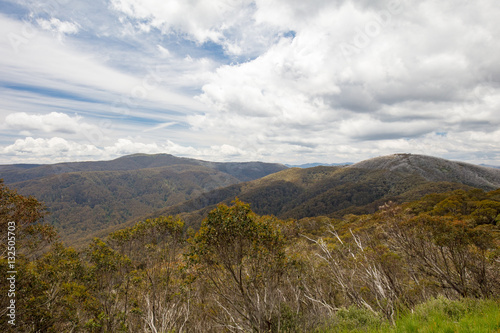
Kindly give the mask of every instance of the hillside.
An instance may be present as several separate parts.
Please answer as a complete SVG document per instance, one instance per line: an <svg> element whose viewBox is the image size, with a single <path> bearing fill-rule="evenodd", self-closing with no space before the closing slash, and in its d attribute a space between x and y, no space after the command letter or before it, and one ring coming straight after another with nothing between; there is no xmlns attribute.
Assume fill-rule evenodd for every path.
<svg viewBox="0 0 500 333"><path fill-rule="evenodd" d="M153 212L194 198L205 192L261 177L287 168L281 165L256 162L242 163L219 163L180 158L165 154L155 155L144 155L136 154L111 161L68 163L49 165L13 165L0 167L0 178L5 178L5 183L24 195L31 195L46 204L50 213L46 220L58 228L63 239L70 243L78 242L90 235L101 230Z"/></svg>
<svg viewBox="0 0 500 333"><path fill-rule="evenodd" d="M443 181L456 182L488 190L500 187L500 175L498 171L488 167L480 166L461 162L457 162L429 156L409 154L397 154L387 156L379 157L360 162L355 165L356 168L375 170L385 170L405 172L417 174L429 181Z"/></svg>
<svg viewBox="0 0 500 333"><path fill-rule="evenodd" d="M403 204L386 203L374 214L350 215L338 220L326 217L289 220L255 214L247 204L237 200L229 206L222 204L211 210L198 231L190 230L182 219L166 216L141 221L131 226L92 240L77 250L56 241L54 227L36 223L45 214L39 201L19 195L0 182L0 224L5 228L15 225L17 256L12 262L11 236L4 232L0 248L4 270L17 268L18 272L9 272L9 279L0 284L1 292L6 296L13 287L12 276L15 280L16 303L9 301L12 296L0 298L0 307L21 309L13 327L11 313L0 318L0 326L7 328L4 332L208 332L414 332L421 327L426 332L497 332L500 325L500 189L487 192L476 189L430 194ZM323 170L306 175L294 169L268 177L294 180L297 185L311 188L309 180L324 180L343 169Z"/></svg>
<svg viewBox="0 0 500 333"><path fill-rule="evenodd" d="M279 172L254 181L236 184L208 192L184 203L155 212L151 217L162 215L180 215L189 223L196 224L219 202L229 203L236 197L251 204L253 210L259 214L272 214L282 218L293 218L298 219L306 217L323 216L339 217L349 213L358 214L373 213L386 201L403 202L416 199L428 193L437 193L460 189L479 188L485 190L492 190L500 188L500 170L420 155L397 154L367 160L349 166L337 167L322 166L304 169L294 168Z"/></svg>
<svg viewBox="0 0 500 333"><path fill-rule="evenodd" d="M251 204L253 210L260 215L271 214L285 219L321 216L340 217L346 214L363 214L375 212L379 206L388 201L403 202L413 200L426 194L473 188L492 190L500 187L500 170L421 155L399 154L374 158L351 165L337 166L321 166L306 168L287 168L283 165L254 162L246 163L219 163L180 158L165 154L155 155L138 155L124 157L111 161L55 164L42 166L30 165L4 166L0 167L0 178L13 179L28 179L8 184L24 195L32 195L46 203L51 213L46 219L60 229L63 239L71 243L84 243L94 236L101 236L149 217L164 215L179 215L196 229L204 216L220 202L228 204L236 198Z"/></svg>
<svg viewBox="0 0 500 333"><path fill-rule="evenodd" d="M240 163L230 162L226 163L220 162L212 162L187 158L178 157L168 154L156 154L152 155L142 154L135 154L124 156L110 161L78 162L60 163L47 165L27 164L0 165L0 177L7 184L55 175L63 174L73 172L106 171L128 171L171 166L176 165L184 165L201 166L216 170L230 175L241 181L247 181L260 178L272 173L286 169L286 166L279 164L256 162L248 162Z"/></svg>

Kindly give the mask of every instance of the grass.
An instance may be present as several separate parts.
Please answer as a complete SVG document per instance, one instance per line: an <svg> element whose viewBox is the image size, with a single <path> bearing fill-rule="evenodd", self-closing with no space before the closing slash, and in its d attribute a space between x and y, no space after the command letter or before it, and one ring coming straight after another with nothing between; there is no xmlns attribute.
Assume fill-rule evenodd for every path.
<svg viewBox="0 0 500 333"><path fill-rule="evenodd" d="M420 333L441 332L449 333L458 332L469 332L474 333L485 332L500 332L500 303L492 300L487 300L465 299L457 301L452 301L442 297L430 301L419 306L415 310L413 314L409 314L398 319L393 332L416 332Z"/></svg>
<svg viewBox="0 0 500 333"><path fill-rule="evenodd" d="M413 312L409 312L400 316L393 325L366 310L352 307L338 312L329 323L314 332L321 333L344 332L353 333L357 332L378 333L387 332L392 333L436 333L440 332L447 333L463 332L478 333L489 333L500 332L500 302L492 300L465 299L453 301L443 297L439 297L417 306Z"/></svg>

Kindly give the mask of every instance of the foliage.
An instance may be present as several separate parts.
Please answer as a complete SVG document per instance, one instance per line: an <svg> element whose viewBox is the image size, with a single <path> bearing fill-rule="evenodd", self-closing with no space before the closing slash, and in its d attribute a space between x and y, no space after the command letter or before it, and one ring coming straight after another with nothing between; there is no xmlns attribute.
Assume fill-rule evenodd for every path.
<svg viewBox="0 0 500 333"><path fill-rule="evenodd" d="M211 163L192 159L180 158L165 154L149 155L137 154L110 161L64 163L49 165L18 165L2 166L0 172L5 181L10 187L15 188L22 194L35 196L46 204L51 214L47 217L47 221L58 228L62 239L73 246L87 245L96 236L101 236L100 231L130 221L135 221L121 227L128 226L145 216L163 208L176 205L199 196L208 191L245 181L253 180L284 169L283 165L257 162L239 163Z"/></svg>
<svg viewBox="0 0 500 333"><path fill-rule="evenodd" d="M2 230L0 237L0 254L2 258L6 255L8 222L15 222L15 230L17 247L22 254L31 255L35 253L49 243L56 239L57 233L55 229L49 225L40 222L47 214L45 205L33 197L26 197L21 195L4 185L3 181L0 178L0 230Z"/></svg>
<svg viewBox="0 0 500 333"><path fill-rule="evenodd" d="M31 308L29 295L36 290L43 292L33 279L30 261L34 260L42 254L47 245L54 241L58 237L55 229L47 224L41 223L41 219L46 215L45 206L33 197L25 197L6 187L0 178L0 274L2 278L0 285L1 300L0 323L2 327L7 327L7 307L11 299L15 299L17 308ZM17 272L16 277L15 288L11 289L7 279L9 268L9 262L13 264ZM31 315L28 311L17 322L24 327L33 327ZM6 297L13 292L16 298ZM36 302L41 305L43 298Z"/></svg>
<svg viewBox="0 0 500 333"><path fill-rule="evenodd" d="M400 314L396 320L394 325L390 325L374 315L367 310L355 308L342 309L328 322L317 328L314 332L335 332L340 333L344 332L389 333L400 333L463 332L496 332L500 327L500 305L499 301L470 299L450 300L441 296L427 301L418 305L412 313L408 311Z"/></svg>
<svg viewBox="0 0 500 333"><path fill-rule="evenodd" d="M258 180L241 184L237 184L207 192L194 199L177 206L166 208L160 212L164 215L181 214L189 225L199 228L201 219L205 216L221 202L229 205L236 195L243 201L251 204L253 211L261 215L272 214L282 219L326 216L339 218L347 214L362 214L373 213L387 201L402 202L418 199L429 193L439 193L459 189L471 189L458 178L453 182L438 182L427 180L416 172L406 171L395 172L383 169L361 169L353 167L316 167L305 169L293 169L285 170Z"/></svg>
<svg viewBox="0 0 500 333"><path fill-rule="evenodd" d="M377 330L380 328L388 329L389 327L380 316L365 308L361 308L352 306L348 308L341 308L329 319L327 323L323 324L314 331L315 333L332 332L366 332L372 330Z"/></svg>
<svg viewBox="0 0 500 333"><path fill-rule="evenodd" d="M3 221L14 217L20 221L20 246L27 249L39 239L38 246L23 252L16 260L18 313L16 331L25 332L378 332L491 331L499 329L500 269L499 191L463 190L428 195L406 204L386 203L374 214L346 215L342 218L310 217L300 220L282 220L273 216L262 216L253 212L249 205L237 199L229 206L221 203L210 212L197 232L188 228L182 218L169 216L147 219L113 233L102 239L94 238L87 247L79 251L56 242L44 250L43 245L52 239L43 229L30 229L44 213L42 205L34 199L22 197L1 184ZM8 267L4 255L0 260L0 274L5 275ZM5 294L8 287L3 281L0 291ZM313 183L315 173L310 171L307 178ZM317 176L325 181L328 176L324 173Z"/></svg>
<svg viewBox="0 0 500 333"><path fill-rule="evenodd" d="M270 330L273 325L273 318L279 309L282 297L280 296L283 277L287 263L284 250L285 241L280 228L280 221L275 218L267 216L260 217L251 212L249 205L236 200L233 206L219 205L203 222L200 230L194 238L189 257L192 264L197 266L198 271L206 277L211 288L213 288L217 297L215 301L225 312L215 312L214 319L226 327L233 327L243 330L262 332Z"/></svg>

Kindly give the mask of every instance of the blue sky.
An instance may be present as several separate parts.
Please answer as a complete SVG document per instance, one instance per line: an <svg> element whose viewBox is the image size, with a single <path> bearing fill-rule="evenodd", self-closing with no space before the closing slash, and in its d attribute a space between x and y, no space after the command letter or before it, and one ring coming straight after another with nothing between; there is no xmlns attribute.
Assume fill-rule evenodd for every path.
<svg viewBox="0 0 500 333"><path fill-rule="evenodd" d="M42 3L34 0L0 1L0 163L50 163L64 161L109 159L132 153L164 153L216 161L243 161L256 160L294 164L313 162L354 162L381 155L405 152L432 155L462 161L500 165L500 24L500 7L492 0L471 2L446 0L412 2L404 0L373 1L315 0L193 0L114 0L100 1L50 0Z"/></svg>

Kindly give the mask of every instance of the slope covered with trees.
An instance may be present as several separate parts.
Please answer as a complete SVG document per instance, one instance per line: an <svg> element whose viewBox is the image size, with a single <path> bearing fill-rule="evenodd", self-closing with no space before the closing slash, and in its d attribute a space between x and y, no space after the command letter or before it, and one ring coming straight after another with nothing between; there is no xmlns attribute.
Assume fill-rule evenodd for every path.
<svg viewBox="0 0 500 333"><path fill-rule="evenodd" d="M124 171L109 171L77 172L42 178L13 184L20 193L29 193L46 202L50 213L45 220L59 229L64 240L71 243L89 240L85 238L89 233L99 232L101 230L158 209L179 203L221 186L237 183L238 179L224 173L204 167L184 165L175 165L170 167Z"/></svg>
<svg viewBox="0 0 500 333"><path fill-rule="evenodd" d="M242 181L247 181L260 178L272 173L285 169L286 166L279 164L256 162L229 162L225 163L221 162L212 162L194 159L177 157L169 154L156 154L152 155L144 154L134 154L107 161L79 162L70 162L45 165L29 164L0 165L0 174L6 184L68 173L75 172L104 171L128 171L180 165L198 166L202 166L228 174Z"/></svg>
<svg viewBox="0 0 500 333"><path fill-rule="evenodd" d="M426 194L450 191L456 189L465 189L480 188L486 190L492 190L500 187L500 170L445 160L427 156L403 154L398 154L364 161L353 165L332 167L322 166L307 169L291 168L250 182L240 183L208 192L181 204L161 210L150 216L181 214L188 224L194 224L201 219L220 202L228 204L236 197L251 204L257 214L272 214L282 218L298 218L320 216L340 217L349 213L359 214L372 213L386 201L403 202L419 198Z"/></svg>
<svg viewBox="0 0 500 333"><path fill-rule="evenodd" d="M355 330L368 323L391 329L409 312L421 313L426 307L441 308L457 323L462 317L462 303L489 313L498 313L500 290L500 190L487 192L475 188L428 195L402 205L388 202L372 215L347 215L342 218L316 217L286 220L255 214L249 205L237 200L230 205L219 205L208 214L197 232L188 228L180 218L164 217L141 221L133 226L115 232L102 239L96 238L80 252L43 237L53 245L42 254L32 255L23 252L18 256L17 315L15 329L7 323L3 312L0 324L9 332L241 332L334 332L345 326ZM3 187L1 201L9 203L0 215L1 221L31 215L32 208L22 215L22 205L27 199ZM500 318L492 316L485 325L494 329L500 327ZM6 271L5 252L2 248L1 269ZM7 283L2 279L0 292L6 292ZM41 207L35 201L28 207ZM6 300L2 298L2 308L6 309ZM33 219L42 216L42 210Z"/></svg>
<svg viewBox="0 0 500 333"><path fill-rule="evenodd" d="M295 168L287 169L282 165L259 163L218 163L180 158L165 154L155 155L132 155L111 161L59 164L55 166L68 170L84 169L88 171L66 172L9 184L23 194L35 196L47 204L50 214L46 220L60 229L62 238L71 244L83 244L92 238L132 225L138 221L159 216L180 215L188 225L198 229L203 218L220 203L230 204L235 197L251 204L254 211L261 215L272 214L282 219L321 216L340 217L350 213L355 214L374 213L380 205L388 201L400 203L416 199L426 194L462 189L480 188L484 190L490 190L500 187L500 170L420 155L399 154L375 158L347 166L321 166L305 169ZM52 166L29 167L18 173L17 177L32 176Z"/></svg>
<svg viewBox="0 0 500 333"><path fill-rule="evenodd" d="M156 210L178 204L211 190L245 181L252 180L286 168L284 165L255 162L241 163L217 163L177 157L166 154L150 155L136 154L110 161L67 163L62 163L51 165L22 165L0 166L0 178L5 177L7 183L24 195L33 195L42 201L47 205L49 213L46 220L59 229L64 240L72 244L88 242L90 235L128 220L143 216Z"/></svg>

